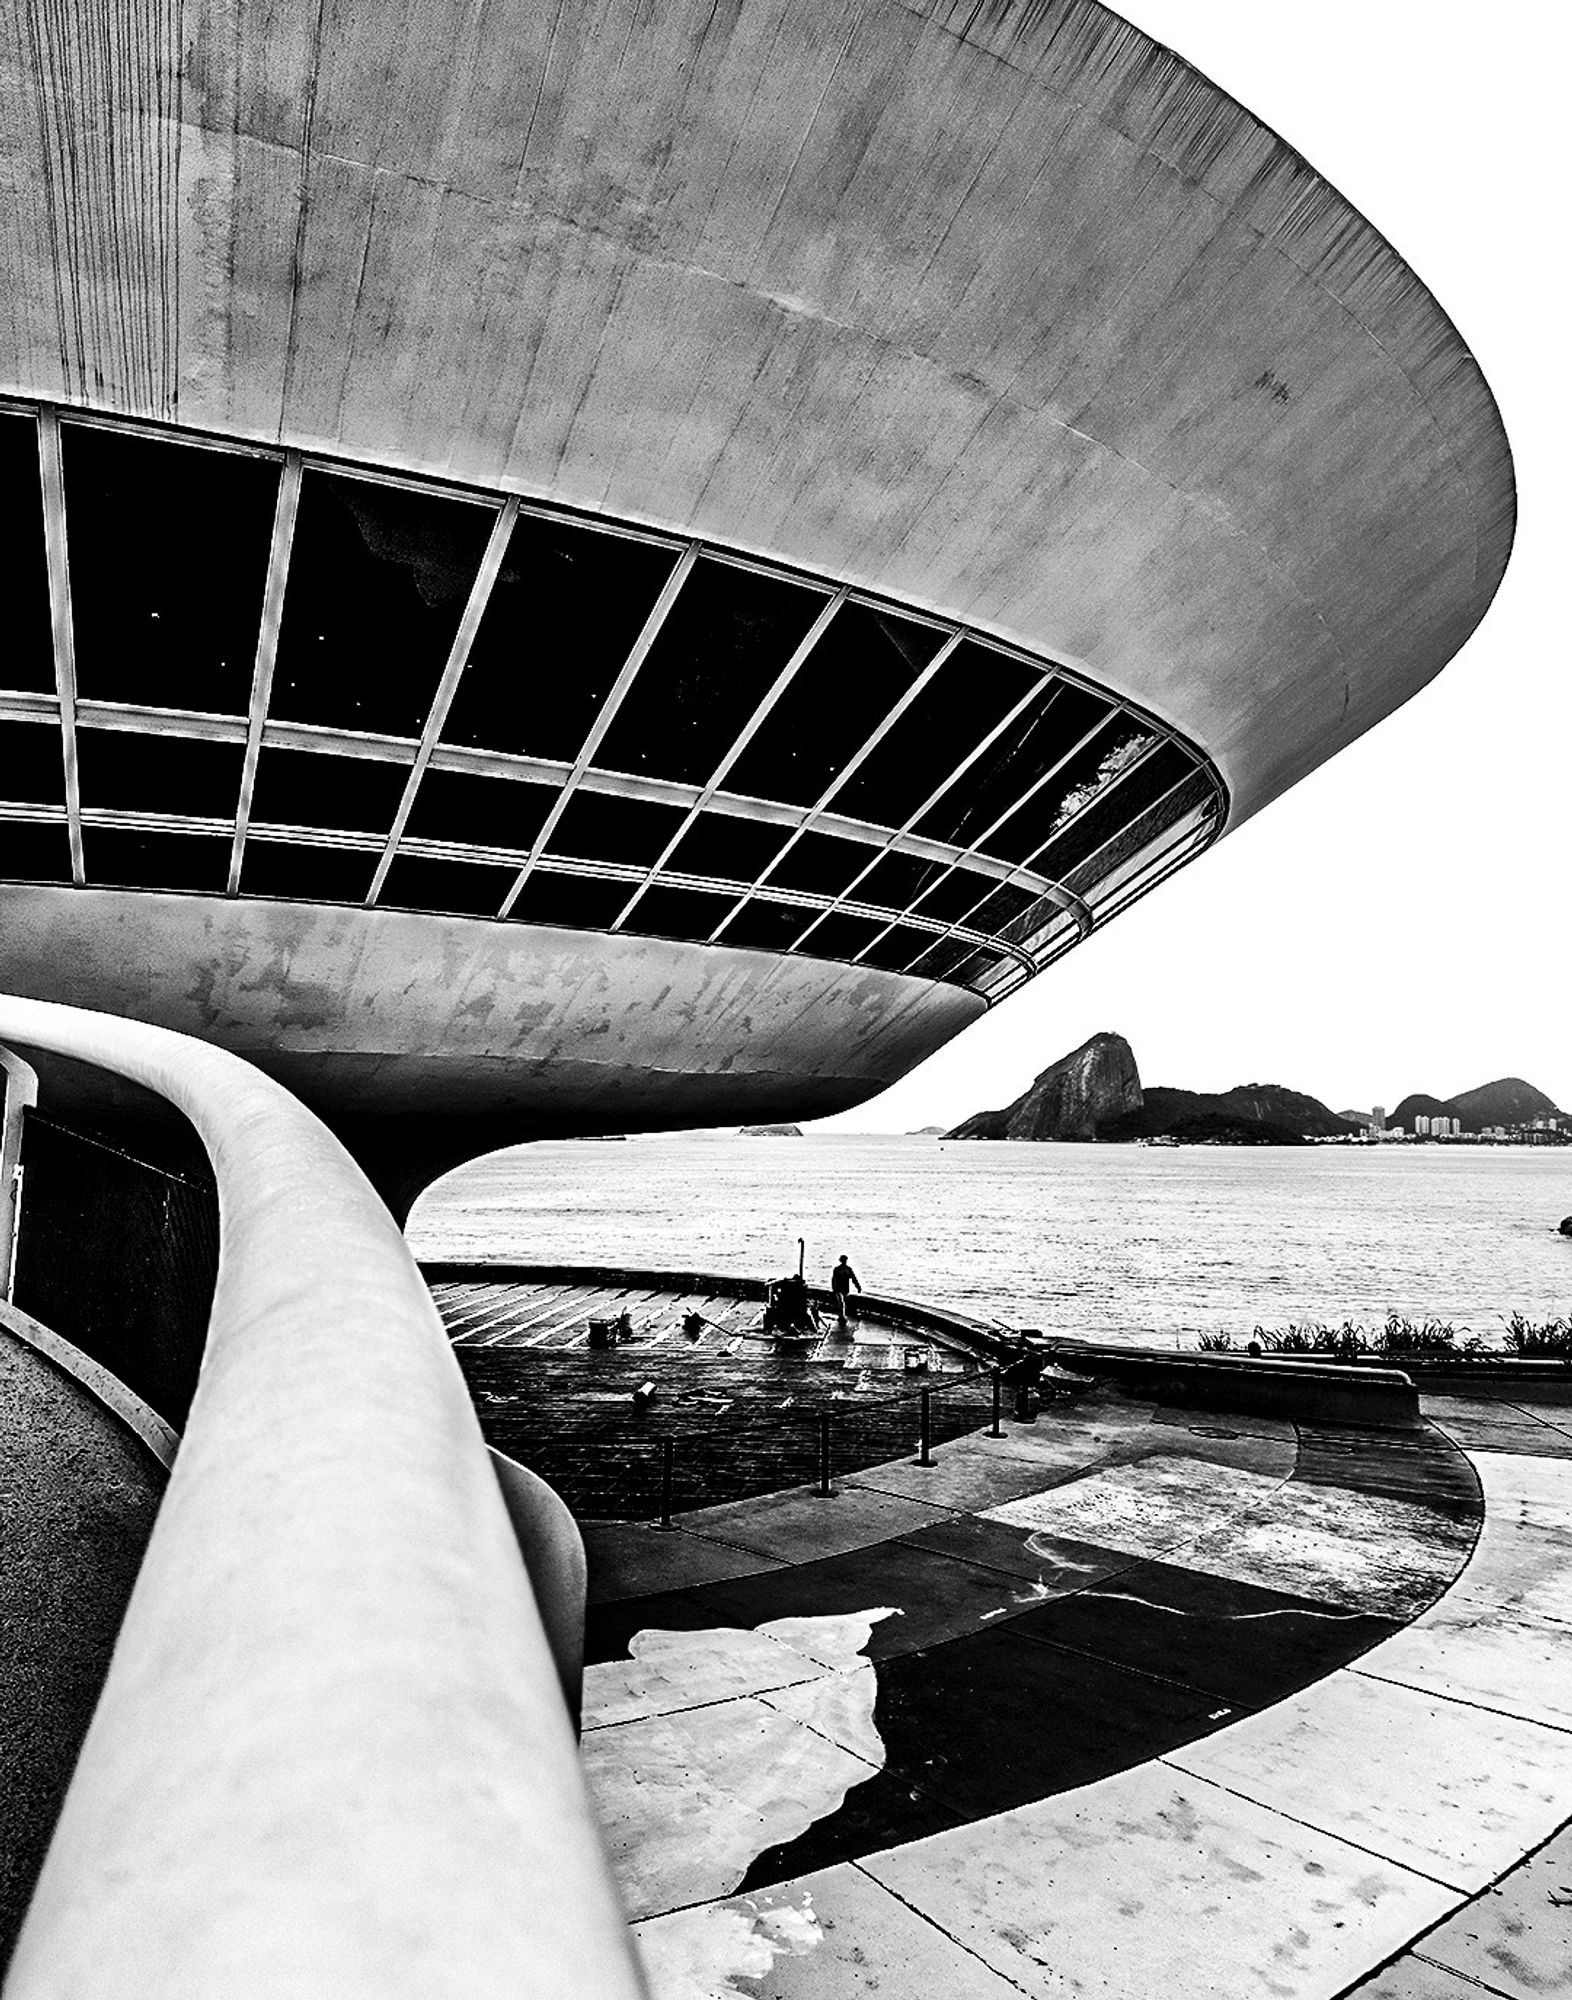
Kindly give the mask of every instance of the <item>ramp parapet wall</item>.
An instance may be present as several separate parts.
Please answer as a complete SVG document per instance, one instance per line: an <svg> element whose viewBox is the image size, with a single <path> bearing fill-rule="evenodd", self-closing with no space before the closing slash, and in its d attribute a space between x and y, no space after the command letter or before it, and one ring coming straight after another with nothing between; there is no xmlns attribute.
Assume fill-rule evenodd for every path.
<svg viewBox="0 0 1572 2000"><path fill-rule="evenodd" d="M1157 1349L1055 1339L1049 1342L1056 1360L1071 1370L1094 1373L1135 1394L1205 1409L1278 1416L1286 1419L1388 1428L1410 1426L1420 1421L1417 1391L1409 1377L1399 1370L1201 1353L1193 1354Z"/></svg>
<svg viewBox="0 0 1572 2000"><path fill-rule="evenodd" d="M532 1994L632 2000L643 1990L578 1764L572 1720L501 1490L438 1316L397 1226L339 1142L287 1092L236 1056L166 1030L42 1002L0 997L0 1039L101 1067L161 1094L194 1124L220 1188L221 1263L202 1375L159 1517L5 1987L7 2000L286 1992L335 2000L440 2000L516 1990L524 1966Z"/></svg>

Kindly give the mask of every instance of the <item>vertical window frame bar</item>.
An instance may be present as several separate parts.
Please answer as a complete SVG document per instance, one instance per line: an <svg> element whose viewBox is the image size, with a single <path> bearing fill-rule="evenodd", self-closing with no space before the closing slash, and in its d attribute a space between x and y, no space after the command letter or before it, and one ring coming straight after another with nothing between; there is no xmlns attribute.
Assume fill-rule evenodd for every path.
<svg viewBox="0 0 1572 2000"><path fill-rule="evenodd" d="M59 411L46 406L38 411L37 420L41 494L67 828L73 885L85 886L85 876L76 721L77 685L69 565L68 530Z"/></svg>
<svg viewBox="0 0 1572 2000"><path fill-rule="evenodd" d="M727 776L818 645L829 626L850 595L849 588L843 585L829 597L792 655L754 711L660 855L612 925L612 932L619 932L700 815L723 786Z"/></svg>
<svg viewBox="0 0 1572 2000"><path fill-rule="evenodd" d="M508 918L618 712L695 565L702 549L699 541L690 541L683 547L643 627L591 727L573 767L532 846L528 857L511 885L497 913L499 918Z"/></svg>
<svg viewBox="0 0 1572 2000"><path fill-rule="evenodd" d="M1040 873L1035 864L1053 843L1071 828L1172 739L1164 734L1152 738L1145 749L1117 774L1110 784L1092 796L1002 883L997 883L973 904L951 928L970 928L970 920L985 901L1000 887L1014 885L1021 873ZM1197 773L1193 767L1182 775L1142 812L1156 810ZM1087 912L1082 935L1088 935L1095 924L1090 905L1078 893L1065 887L1063 893ZM1119 828L1108 836L1078 867L1091 863L1127 829ZM917 966L942 939L936 939L911 961L911 967Z"/></svg>
<svg viewBox="0 0 1572 2000"><path fill-rule="evenodd" d="M1128 712L1122 704L1115 703L1046 771L1042 774L967 847L966 858L980 854L985 843L1018 812L1023 808L1104 730ZM932 891L946 881L964 865L962 860L950 864L942 874L916 897L903 914L912 915ZM851 962L856 963L894 928L893 923L876 935ZM996 888L1015 879L1016 869L1010 875L994 879L992 887Z"/></svg>
<svg viewBox="0 0 1572 2000"><path fill-rule="evenodd" d="M394 820L363 905L368 908L376 905L400 845L422 781L446 721L502 565L521 506L517 495L508 497L497 514L432 702Z"/></svg>
<svg viewBox="0 0 1572 2000"><path fill-rule="evenodd" d="M1044 675L1043 680L1051 690L1043 701L1043 684L1030 689L909 817L899 828L893 830L883 845L848 886L825 911L819 914L789 949L801 950L814 929L855 895L854 891L895 848L896 841L914 830L917 824L960 780L1012 724L1018 720L1034 702L1042 700L1044 713L1051 707L1059 686L1056 677Z"/></svg>
<svg viewBox="0 0 1572 2000"><path fill-rule="evenodd" d="M303 453L291 450L284 455L277 495L248 715L246 740L225 896L237 897L264 727L271 696L280 629L303 476Z"/></svg>
<svg viewBox="0 0 1572 2000"><path fill-rule="evenodd" d="M939 673L966 635L961 628L949 627L948 634L934 656L824 792L757 877L753 886L726 914L705 942L715 943L753 897L756 890L768 881L794 846L812 829L841 791Z"/></svg>

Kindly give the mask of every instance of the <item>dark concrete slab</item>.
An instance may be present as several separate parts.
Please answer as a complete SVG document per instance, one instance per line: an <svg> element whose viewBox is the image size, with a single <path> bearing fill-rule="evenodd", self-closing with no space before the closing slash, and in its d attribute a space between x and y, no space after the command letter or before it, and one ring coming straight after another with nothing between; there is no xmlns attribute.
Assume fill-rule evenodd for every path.
<svg viewBox="0 0 1572 2000"><path fill-rule="evenodd" d="M965 1511L988 1508L1065 1483L1087 1472L1091 1460L1063 1467L1044 1464L1032 1457L987 1448L993 1442L967 1439L935 1451L933 1465L925 1467L908 1458L874 1467L845 1481L848 1486L930 1503L936 1510Z"/></svg>
<svg viewBox="0 0 1572 2000"><path fill-rule="evenodd" d="M1230 1437L1251 1437L1285 1443L1292 1449L1297 1439L1297 1427L1291 1419L1271 1416L1258 1412L1231 1412L1210 1416L1191 1407L1159 1404L1151 1408L1150 1421L1154 1424L1186 1430L1203 1435L1209 1434Z"/></svg>
<svg viewBox="0 0 1572 2000"><path fill-rule="evenodd" d="M1483 1450L1562 1459L1572 1457L1572 1437L1562 1430L1527 1419L1512 1421L1508 1412L1499 1419L1468 1414L1438 1414L1436 1421L1466 1451Z"/></svg>
<svg viewBox="0 0 1572 2000"><path fill-rule="evenodd" d="M1185 1685L1240 1707L1265 1707L1355 1658L1402 1627L1398 1619L1368 1615L1159 1562L1149 1562L1019 1617L1011 1629Z"/></svg>
<svg viewBox="0 0 1572 2000"><path fill-rule="evenodd" d="M1032 1582L1045 1595L1060 1595L1135 1566L1143 1559L1137 1555L969 1515L959 1515L914 1531L903 1538L907 1542Z"/></svg>
<svg viewBox="0 0 1572 2000"><path fill-rule="evenodd" d="M707 1610L696 1593L676 1590L592 1604L586 1616L584 1654L585 1667L628 1658L632 1638L641 1631L699 1631L727 1622Z"/></svg>
<svg viewBox="0 0 1572 2000"><path fill-rule="evenodd" d="M1340 1429L1302 1425L1295 1477L1296 1483L1344 1486L1358 1492L1401 1498L1457 1514L1480 1516L1483 1505L1478 1477L1457 1445L1441 1431L1429 1425L1404 1433L1376 1434L1351 1428Z"/></svg>
<svg viewBox="0 0 1572 2000"><path fill-rule="evenodd" d="M891 1661L880 1668L876 1719L887 1749L887 1768L904 1775L913 1788L973 1820L1092 1782L1207 1734L1237 1716L1234 1708L1197 1691L1025 1637L1012 1624Z"/></svg>
<svg viewBox="0 0 1572 2000"><path fill-rule="evenodd" d="M889 1606L896 1614L875 1624L865 1653L875 1662L916 1651L982 1629L987 1623L1015 1616L1040 1600L1031 1579L986 1568L901 1540L888 1540L859 1550L752 1578L711 1584L686 1595L709 1613L707 1624L751 1627L777 1618L833 1615Z"/></svg>
<svg viewBox="0 0 1572 2000"><path fill-rule="evenodd" d="M767 1554L684 1533L628 1523L591 1523L581 1526L588 1563L589 1600L592 1605L726 1577L755 1573L775 1566L776 1559Z"/></svg>
<svg viewBox="0 0 1572 2000"><path fill-rule="evenodd" d="M849 1791L842 1807L798 1838L765 1850L750 1868L740 1888L744 1891L795 1877L963 1825L963 1816L922 1792L903 1774L887 1769Z"/></svg>
<svg viewBox="0 0 1572 2000"><path fill-rule="evenodd" d="M1450 1586L1471 1555L1479 1525L1472 1513L1455 1513L1391 1496L1294 1480L1278 1488L1264 1505L1214 1531L1200 1534L1186 1546L1182 1560L1188 1567L1301 1599L1404 1620L1414 1617Z"/></svg>
<svg viewBox="0 0 1572 2000"><path fill-rule="evenodd" d="M769 1496L697 1510L683 1516L680 1525L684 1533L785 1563L803 1562L899 1536L946 1516L951 1509L849 1482L828 1500L805 1486Z"/></svg>

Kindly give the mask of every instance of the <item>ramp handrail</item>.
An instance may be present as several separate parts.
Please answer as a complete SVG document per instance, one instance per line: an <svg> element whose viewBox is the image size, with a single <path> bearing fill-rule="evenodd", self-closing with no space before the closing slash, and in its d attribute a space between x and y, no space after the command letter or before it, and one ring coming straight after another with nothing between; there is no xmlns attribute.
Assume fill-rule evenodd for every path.
<svg viewBox="0 0 1572 2000"><path fill-rule="evenodd" d="M201 1380L158 1521L5 1986L7 2000L199 2000L263 1993L338 2000L455 2000L508 1993L632 2000L643 1988L579 1767L574 1734L512 1527L444 1329L397 1226L341 1144L289 1093L237 1056L164 1029L43 1002L0 996L0 1040L104 1068L158 1093L190 1118L208 1151L220 1191L220 1268Z"/></svg>

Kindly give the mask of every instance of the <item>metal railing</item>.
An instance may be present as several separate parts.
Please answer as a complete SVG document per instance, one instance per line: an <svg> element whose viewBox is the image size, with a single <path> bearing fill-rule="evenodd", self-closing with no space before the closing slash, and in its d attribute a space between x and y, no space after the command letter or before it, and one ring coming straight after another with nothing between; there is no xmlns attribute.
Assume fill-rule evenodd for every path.
<svg viewBox="0 0 1572 2000"><path fill-rule="evenodd" d="M173 1474L11 1967L7 2000L181 2000L266 1992L347 2000L462 2000L501 1991L631 2000L643 1990L577 1758L573 1727L509 1512L541 1505L522 1484L504 1499L441 1323L398 1228L342 1146L297 1100L237 1056L165 1030L41 1002L0 997L0 1039L112 1071L164 1096L196 1126L219 1185L220 1268L202 1371Z"/></svg>
<svg viewBox="0 0 1572 2000"><path fill-rule="evenodd" d="M199 1373L211 1313L218 1258L217 1202L210 1179L165 1168L89 1134L73 1130L33 1108L25 1114L21 1160L25 1196L20 1205L11 1295L15 1305L92 1355L177 1428L184 1423Z"/></svg>
<svg viewBox="0 0 1572 2000"><path fill-rule="evenodd" d="M998 1366L925 1380L921 1386L802 1396L786 1407L766 1406L708 1421L663 1416L664 1384L649 1397L626 1396L627 1414L600 1416L576 1435L564 1435L561 1398L552 1392L510 1410L506 1390L484 1399L482 1421L493 1441L528 1465L568 1501L577 1519L648 1521L670 1527L676 1515L798 1487L832 1499L839 1480L896 1461L931 1467L935 1446L969 1433L1001 1437L1003 1416L1016 1414L1015 1392Z"/></svg>

